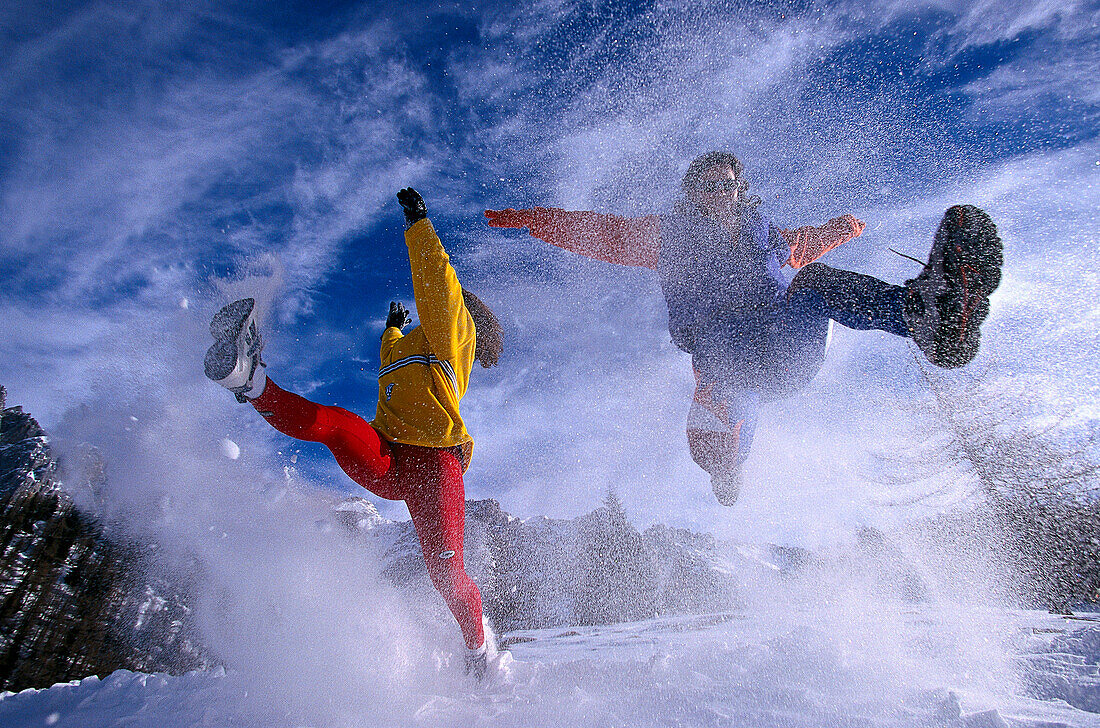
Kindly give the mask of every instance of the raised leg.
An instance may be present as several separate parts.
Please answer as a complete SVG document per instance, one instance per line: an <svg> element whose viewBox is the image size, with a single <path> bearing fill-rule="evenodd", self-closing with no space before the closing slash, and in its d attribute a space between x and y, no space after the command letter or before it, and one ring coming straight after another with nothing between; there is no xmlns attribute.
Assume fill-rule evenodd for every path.
<svg viewBox="0 0 1100 728"><path fill-rule="evenodd" d="M792 281L787 292L788 305L794 310L820 317L826 317L849 328L860 330L880 330L900 336L911 336L904 315L905 287L892 285L871 276L829 267L817 262L803 267Z"/></svg>
<svg viewBox="0 0 1100 728"><path fill-rule="evenodd" d="M296 439L322 443L332 452L340 466L351 479L376 495L393 500L403 499L404 494L398 487L391 446L362 418L342 408L317 404L295 394L285 391L268 378L262 394L249 402L277 430Z"/></svg>

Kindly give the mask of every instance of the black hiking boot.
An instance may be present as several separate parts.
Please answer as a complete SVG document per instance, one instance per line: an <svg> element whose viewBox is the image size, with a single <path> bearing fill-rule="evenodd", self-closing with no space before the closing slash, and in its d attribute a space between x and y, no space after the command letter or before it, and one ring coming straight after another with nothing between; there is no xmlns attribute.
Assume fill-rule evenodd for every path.
<svg viewBox="0 0 1100 728"><path fill-rule="evenodd" d="M936 233L928 262L917 278L907 281L904 308L905 321L916 344L932 363L945 368L961 367L973 360L979 350L980 326L989 313L989 296L1000 284L1003 259L1002 244L993 221L984 211L972 205L956 205L947 210Z"/></svg>

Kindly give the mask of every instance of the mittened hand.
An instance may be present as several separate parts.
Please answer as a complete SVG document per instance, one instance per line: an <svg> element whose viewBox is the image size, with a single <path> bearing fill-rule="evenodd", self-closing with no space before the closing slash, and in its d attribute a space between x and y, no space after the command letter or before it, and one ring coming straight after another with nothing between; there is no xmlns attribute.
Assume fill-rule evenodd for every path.
<svg viewBox="0 0 1100 728"><path fill-rule="evenodd" d="M491 210L485 210L485 214L489 227L504 228L529 228L533 222L533 211L524 209L518 210L509 208L504 210L497 211Z"/></svg>
<svg viewBox="0 0 1100 728"><path fill-rule="evenodd" d="M858 237L864 231L866 224L862 221L850 214L846 214L840 218L846 222L849 226L853 237Z"/></svg>
<svg viewBox="0 0 1100 728"><path fill-rule="evenodd" d="M411 323L411 314L400 302L390 302L389 313L386 322L386 328L395 327L401 330Z"/></svg>
<svg viewBox="0 0 1100 728"><path fill-rule="evenodd" d="M410 187L400 190L397 194L397 198L403 209L406 221L406 229L410 228L415 223L427 217L426 206L422 197L416 190Z"/></svg>

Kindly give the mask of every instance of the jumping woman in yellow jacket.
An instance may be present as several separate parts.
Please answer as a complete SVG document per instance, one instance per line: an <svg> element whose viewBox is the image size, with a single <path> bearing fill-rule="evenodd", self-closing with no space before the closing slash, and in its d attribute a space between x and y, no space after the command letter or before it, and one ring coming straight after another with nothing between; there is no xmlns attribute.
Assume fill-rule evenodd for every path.
<svg viewBox="0 0 1100 728"><path fill-rule="evenodd" d="M501 328L490 310L474 295L462 289L441 242L428 219L422 196L410 187L397 193L404 212L415 299L421 324L405 335L401 332L410 322L409 312L392 302L381 344L378 407L372 423L342 408L317 404L286 391L267 378L260 356L263 342L257 327L254 299L248 298L230 303L214 316L210 329L216 341L206 354L205 375L235 393L239 401L248 402L275 428L289 437L326 444L347 476L377 496L406 503L419 538L428 573L461 627L467 649L466 668L480 678L485 674L488 656L479 590L466 573L463 565L464 497L463 476L472 454L472 441L460 416L459 403L466 391L475 358L486 368L496 364L502 349Z"/></svg>

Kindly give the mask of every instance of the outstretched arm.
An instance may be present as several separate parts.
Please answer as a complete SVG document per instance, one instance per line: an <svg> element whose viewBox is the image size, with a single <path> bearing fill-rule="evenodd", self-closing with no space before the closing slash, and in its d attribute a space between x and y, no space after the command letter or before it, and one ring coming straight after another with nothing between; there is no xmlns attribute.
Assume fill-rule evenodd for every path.
<svg viewBox="0 0 1100 728"><path fill-rule="evenodd" d="M405 237L409 252L414 293L420 324L435 357L453 362L459 360L463 351L471 358L475 340L475 328L462 296L462 290L448 256L426 213L426 208L420 195L408 187L397 195L404 209L408 226ZM389 326L386 331L396 333L393 338L397 339L401 329Z"/></svg>
<svg viewBox="0 0 1100 728"><path fill-rule="evenodd" d="M556 208L535 207L521 210L485 210L489 226L501 228L527 228L532 236L567 250L605 262L656 269L660 247L660 217L655 215L638 218L626 218L612 215L581 211L568 211Z"/></svg>
<svg viewBox="0 0 1100 728"><path fill-rule="evenodd" d="M791 249L791 253L786 263L793 268L800 268L815 261L831 250L861 234L865 227L864 223L849 213L831 220L821 227L805 226L792 230L779 230Z"/></svg>
<svg viewBox="0 0 1100 728"><path fill-rule="evenodd" d="M413 225L405 234L410 256L414 294L421 327L435 356L452 362L460 358L460 353L464 347L472 347L475 335L473 322L464 302L459 282L445 250L429 220L424 219Z"/></svg>

